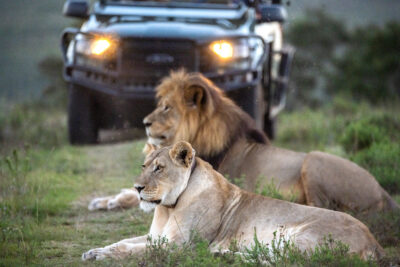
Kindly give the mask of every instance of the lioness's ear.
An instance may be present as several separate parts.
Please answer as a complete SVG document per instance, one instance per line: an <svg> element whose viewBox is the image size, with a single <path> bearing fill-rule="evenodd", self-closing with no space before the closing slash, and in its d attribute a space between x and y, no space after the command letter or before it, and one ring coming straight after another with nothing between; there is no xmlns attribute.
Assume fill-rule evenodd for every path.
<svg viewBox="0 0 400 267"><path fill-rule="evenodd" d="M203 103L204 104L206 99L204 98L206 97L204 88L198 85L193 85L186 88L185 87L184 94L184 99L186 103L186 105L194 107L201 107Z"/></svg>
<svg viewBox="0 0 400 267"><path fill-rule="evenodd" d="M173 162L178 165L184 166L185 167L189 167L191 164L195 155L195 151L189 143L183 141L179 141L181 142L176 143L169 152L170 157Z"/></svg>

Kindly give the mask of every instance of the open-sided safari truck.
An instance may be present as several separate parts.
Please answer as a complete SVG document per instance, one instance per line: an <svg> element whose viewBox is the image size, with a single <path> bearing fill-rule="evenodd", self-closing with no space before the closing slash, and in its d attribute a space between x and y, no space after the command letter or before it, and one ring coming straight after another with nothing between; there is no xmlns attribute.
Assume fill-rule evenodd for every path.
<svg viewBox="0 0 400 267"><path fill-rule="evenodd" d="M183 68L190 72L200 72L213 81L231 97L256 120L258 127L263 128L271 138L274 133L274 118L284 106L290 64L293 53L291 49L283 46L282 29L281 24L286 20L286 12L280 1L258 2L227 0L206 0L120 1L104 0L97 2L90 8L88 1L76 0L68 0L64 6L63 15L84 19L81 28L66 28L62 36L61 43L64 59L64 76L69 85L68 125L70 142L74 144L97 143L99 129L142 127L142 119L155 108L155 86L172 70Z"/></svg>

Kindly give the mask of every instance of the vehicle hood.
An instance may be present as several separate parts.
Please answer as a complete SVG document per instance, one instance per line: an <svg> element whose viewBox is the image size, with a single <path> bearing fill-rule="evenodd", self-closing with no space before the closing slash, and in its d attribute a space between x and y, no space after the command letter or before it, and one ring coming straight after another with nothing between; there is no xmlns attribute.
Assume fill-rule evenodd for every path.
<svg viewBox="0 0 400 267"><path fill-rule="evenodd" d="M96 28L92 30L101 33L108 34L117 36L121 38L133 37L148 38L177 38L197 40L211 39L215 37L219 37L243 34L248 32L245 27L227 27L201 23L173 22L160 22L155 21L151 22L125 23L119 23Z"/></svg>
<svg viewBox="0 0 400 267"><path fill-rule="evenodd" d="M186 15L181 8L175 9L169 9L169 12L161 12L163 8L147 8L145 12L138 16L136 8L129 11L125 11L124 15L116 15L110 10L93 14L82 30L88 32L94 32L114 35L121 38L135 37L146 38L178 38L196 40L201 40L212 39L216 37L230 36L235 35L248 34L253 25L253 18L254 14L253 10L245 8L226 10L211 10L215 13L208 13L203 9L194 10L186 9Z"/></svg>

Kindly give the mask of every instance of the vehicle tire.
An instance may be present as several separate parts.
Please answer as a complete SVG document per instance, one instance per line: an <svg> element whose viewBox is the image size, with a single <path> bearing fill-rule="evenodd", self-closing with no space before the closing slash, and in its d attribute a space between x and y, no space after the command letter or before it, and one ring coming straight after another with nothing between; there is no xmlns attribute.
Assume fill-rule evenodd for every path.
<svg viewBox="0 0 400 267"><path fill-rule="evenodd" d="M68 122L69 140L71 144L78 145L89 144L93 144L97 143L98 139L98 123L97 123L95 106L92 95L90 93L86 88L72 84L71 84L69 88L68 118Z"/></svg>
<svg viewBox="0 0 400 267"><path fill-rule="evenodd" d="M241 90L240 94L236 97L238 105L254 119L256 123L257 128L261 130L263 129L264 117L264 112L265 108L263 94L261 84L250 88Z"/></svg>
<svg viewBox="0 0 400 267"><path fill-rule="evenodd" d="M264 131L267 135L269 139L273 140L275 138L276 130L276 123L275 119L265 118L264 123ZM268 116L267 114L264 116Z"/></svg>

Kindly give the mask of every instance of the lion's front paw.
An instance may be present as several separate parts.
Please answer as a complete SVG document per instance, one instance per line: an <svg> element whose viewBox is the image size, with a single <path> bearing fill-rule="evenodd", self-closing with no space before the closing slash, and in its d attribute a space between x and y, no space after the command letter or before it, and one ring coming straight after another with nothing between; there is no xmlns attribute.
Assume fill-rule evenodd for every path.
<svg viewBox="0 0 400 267"><path fill-rule="evenodd" d="M83 261L90 260L101 260L105 258L106 258L105 249L103 248L95 248L90 250L85 253L82 254L82 259Z"/></svg>
<svg viewBox="0 0 400 267"><path fill-rule="evenodd" d="M92 200L88 206L88 208L90 211L99 210L107 210L108 197L104 198L96 198Z"/></svg>
<svg viewBox="0 0 400 267"><path fill-rule="evenodd" d="M120 208L120 206L118 200L119 199L112 199L108 201L107 205L107 209L110 210L118 208Z"/></svg>

